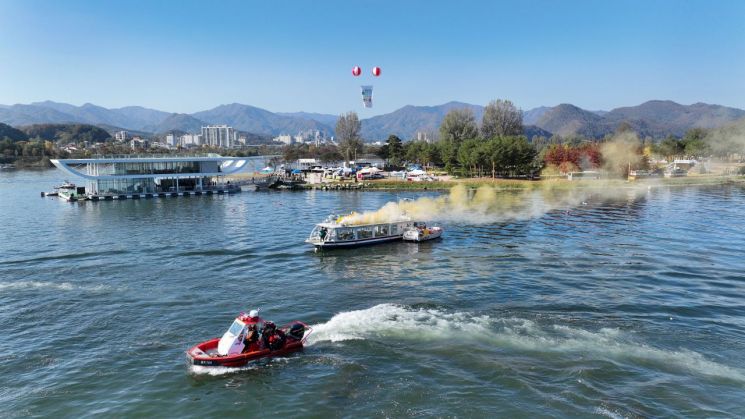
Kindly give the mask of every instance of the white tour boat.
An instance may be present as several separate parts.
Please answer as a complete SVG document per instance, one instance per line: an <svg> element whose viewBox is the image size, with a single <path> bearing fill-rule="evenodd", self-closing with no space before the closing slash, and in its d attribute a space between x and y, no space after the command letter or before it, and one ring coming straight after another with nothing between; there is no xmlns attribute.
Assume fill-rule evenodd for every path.
<svg viewBox="0 0 745 419"><path fill-rule="evenodd" d="M374 244L392 241L401 240L405 231L410 228L414 227L415 223L408 219L404 219L385 223L365 224L351 224L344 221L343 217L337 217L331 216L326 221L315 226L306 242L313 245L317 248L335 248L350 247Z"/></svg>
<svg viewBox="0 0 745 419"><path fill-rule="evenodd" d="M408 241L418 242L436 239L441 237L443 232L442 228L438 226L429 227L422 223L420 224L415 223L414 226L405 230L403 236L403 240Z"/></svg>

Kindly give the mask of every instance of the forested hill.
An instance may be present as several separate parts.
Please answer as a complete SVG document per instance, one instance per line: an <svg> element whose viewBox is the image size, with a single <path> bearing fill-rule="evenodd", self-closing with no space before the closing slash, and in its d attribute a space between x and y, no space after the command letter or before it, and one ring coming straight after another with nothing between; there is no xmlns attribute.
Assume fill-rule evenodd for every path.
<svg viewBox="0 0 745 419"><path fill-rule="evenodd" d="M480 122L483 114L483 106L454 101L436 106L418 106L408 105L390 113L372 117L361 121L361 136L367 140L385 139L389 134L394 134L405 140L414 138L418 131L432 133L437 132L442 121L447 113L455 109L470 109L476 121Z"/></svg>
<svg viewBox="0 0 745 419"><path fill-rule="evenodd" d="M643 137L663 138L669 135L680 137L693 128L714 128L727 125L745 116L745 110L717 105L698 103L690 105L683 105L670 101L653 100L636 106L617 108L601 114L585 110L570 104L562 104L552 108L545 109L535 124L548 131L563 136L583 136L593 138L600 138L613 132L623 123Z"/></svg>
<svg viewBox="0 0 745 419"><path fill-rule="evenodd" d="M39 139L63 143L67 143L74 142L74 143L87 141L92 143L109 141L113 139L106 130L92 125L82 124L36 124L20 127L20 129L30 139Z"/></svg>
<svg viewBox="0 0 745 419"><path fill-rule="evenodd" d="M19 141L27 140L27 135L23 132L11 126L6 124L0 123L0 140L8 139L14 142Z"/></svg>

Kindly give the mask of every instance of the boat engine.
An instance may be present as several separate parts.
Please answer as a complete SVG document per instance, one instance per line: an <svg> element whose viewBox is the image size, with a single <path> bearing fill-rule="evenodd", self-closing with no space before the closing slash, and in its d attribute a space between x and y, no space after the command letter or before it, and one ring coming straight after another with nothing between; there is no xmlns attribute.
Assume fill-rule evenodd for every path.
<svg viewBox="0 0 745 419"><path fill-rule="evenodd" d="M305 329L304 325L298 323L294 323L291 327L288 333L290 336L298 340L302 339L304 335Z"/></svg>

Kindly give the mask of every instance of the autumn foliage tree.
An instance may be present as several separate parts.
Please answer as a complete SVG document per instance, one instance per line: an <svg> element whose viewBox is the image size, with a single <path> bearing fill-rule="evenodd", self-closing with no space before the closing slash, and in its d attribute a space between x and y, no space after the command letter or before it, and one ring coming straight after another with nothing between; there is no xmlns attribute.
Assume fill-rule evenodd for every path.
<svg viewBox="0 0 745 419"><path fill-rule="evenodd" d="M602 155L598 143L593 142L574 146L566 144L555 144L550 146L545 154L544 160L546 165L556 167L560 173L566 173L579 170L596 169L602 166L603 162Z"/></svg>

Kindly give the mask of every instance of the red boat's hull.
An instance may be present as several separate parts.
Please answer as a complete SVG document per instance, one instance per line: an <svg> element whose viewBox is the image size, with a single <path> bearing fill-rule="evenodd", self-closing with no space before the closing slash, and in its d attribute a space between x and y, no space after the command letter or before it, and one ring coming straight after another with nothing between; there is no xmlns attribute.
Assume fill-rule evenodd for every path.
<svg viewBox="0 0 745 419"><path fill-rule="evenodd" d="M187 353L187 356L191 365L215 367L213 366L232 367L239 367L244 366L250 362L264 358L281 356L303 349L303 344L302 340L288 339L282 348L274 351L267 349L252 351L234 355L224 356L210 356L206 352L215 349L220 339L216 338L193 346Z"/></svg>

